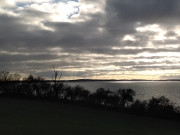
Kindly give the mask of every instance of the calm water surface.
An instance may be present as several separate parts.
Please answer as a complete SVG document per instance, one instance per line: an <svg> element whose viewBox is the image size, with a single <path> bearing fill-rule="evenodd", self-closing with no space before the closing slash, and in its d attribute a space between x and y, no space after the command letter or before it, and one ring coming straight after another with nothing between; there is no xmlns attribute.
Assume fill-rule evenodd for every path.
<svg viewBox="0 0 180 135"><path fill-rule="evenodd" d="M136 91L136 99L145 100L149 99L153 96L154 97L159 97L164 95L164 96L168 98L179 106L180 104L180 81L87 81L83 82L72 82L66 83L72 86L79 85L87 89L92 92L96 91L98 88L102 88L109 89L112 91L116 91L119 89L125 89L130 88Z"/></svg>

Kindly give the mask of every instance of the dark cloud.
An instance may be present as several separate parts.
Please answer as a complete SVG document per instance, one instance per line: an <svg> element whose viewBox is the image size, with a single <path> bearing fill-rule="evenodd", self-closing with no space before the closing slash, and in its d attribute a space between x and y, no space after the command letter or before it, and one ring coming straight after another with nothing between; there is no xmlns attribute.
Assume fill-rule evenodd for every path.
<svg viewBox="0 0 180 135"><path fill-rule="evenodd" d="M165 27L174 27L175 23L176 25L178 24L179 16L179 10L180 4L178 0L153 0L149 1L139 0L107 0L106 9L107 15L107 19L106 28L108 32L113 34L116 38L121 38L126 34L135 34L136 32L135 28L139 25L143 26L147 24L159 24Z"/></svg>
<svg viewBox="0 0 180 135"><path fill-rule="evenodd" d="M35 61L51 60L62 58L56 54L10 54L12 55L8 54L0 54L0 61L3 62L12 62L16 61L21 62L33 61L37 60Z"/></svg>
<svg viewBox="0 0 180 135"><path fill-rule="evenodd" d="M159 66L151 65L149 66L137 66L133 67L133 70L136 71L141 71L144 70L142 71L148 70L152 70L150 71L155 70L168 70L179 69L180 67L180 66Z"/></svg>
<svg viewBox="0 0 180 135"><path fill-rule="evenodd" d="M22 13L20 10L12 10L17 16L3 13L0 14L0 58L2 70L24 71L39 73L44 73L50 69L53 65L61 69L65 72L64 76L91 77L103 74L110 71L118 72L118 70L111 69L107 70L107 66L112 66L129 71L158 70L176 70L180 67L174 66L180 63L177 61L173 61L167 60L173 56L144 56L143 53L157 54L161 52L167 53L180 52L180 47L173 48L174 44L179 44L180 38L173 28L177 26L179 21L180 3L178 0L152 0L148 1L142 0L107 0L105 6L104 11L95 13L89 12L82 12L79 17L79 18L88 16L90 19L77 22L54 22L48 18L49 14L48 12L42 12L32 8L24 9ZM142 27L152 24L157 24L167 32L163 35L168 39L160 40L154 40L153 37L159 32L153 31L137 32L136 27ZM132 35L135 40L123 40L125 35ZM157 65L155 64L163 64L166 66ZM145 60L152 60L149 62L143 60ZM71 17L72 21L75 17ZM150 41L153 45L149 45ZM172 39L173 36L177 39ZM96 3L94 0L92 4ZM177 58L174 55L173 58Z"/></svg>
<svg viewBox="0 0 180 135"><path fill-rule="evenodd" d="M107 3L107 11L114 12L114 14L116 14L118 20L120 20L127 23L128 22L137 22L137 21L145 23L159 23L159 21L165 21L163 20L171 21L171 19L177 19L179 12L179 1L177 0L153 0L149 1L139 0L120 0L122 1L116 0L108 0Z"/></svg>

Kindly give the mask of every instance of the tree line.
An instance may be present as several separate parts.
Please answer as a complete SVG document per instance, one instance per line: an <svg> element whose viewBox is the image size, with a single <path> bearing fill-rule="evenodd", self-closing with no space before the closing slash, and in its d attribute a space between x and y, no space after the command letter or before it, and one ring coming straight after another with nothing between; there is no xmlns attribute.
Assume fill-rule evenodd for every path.
<svg viewBox="0 0 180 135"><path fill-rule="evenodd" d="M112 91L108 89L100 88L96 90L96 91L92 93L84 88L78 85L73 87L69 85L65 84L58 80L61 78L62 74L58 71L53 68L53 74L52 81L46 81L43 77L30 75L22 80L24 81L19 81L20 75L16 74L12 74L4 71L0 73L0 96L5 97L17 97L42 99L54 101L59 102L73 103L78 104L82 104L87 106L91 106L105 108L118 111L123 111L137 114L155 116L169 118L176 117L180 118L180 113L178 107L175 107L173 103L168 99L166 97L162 96L158 98L153 97L147 101L133 100L136 94L133 89L119 89L116 91Z"/></svg>

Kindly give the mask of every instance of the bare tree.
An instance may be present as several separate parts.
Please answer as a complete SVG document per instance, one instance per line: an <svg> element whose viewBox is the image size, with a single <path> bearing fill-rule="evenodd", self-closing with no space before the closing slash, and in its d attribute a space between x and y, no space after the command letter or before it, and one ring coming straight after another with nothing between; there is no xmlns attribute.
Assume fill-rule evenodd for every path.
<svg viewBox="0 0 180 135"><path fill-rule="evenodd" d="M61 73L58 69L57 71L53 65L53 72L54 74L52 76L52 80L54 84L53 85L53 91L55 92L55 96L57 99L58 100L59 99L59 95L60 93L58 92L62 91L63 86L65 86L60 82L59 82L62 76L62 71Z"/></svg>
<svg viewBox="0 0 180 135"><path fill-rule="evenodd" d="M9 80L10 76L10 73L6 71L1 71L0 74L0 79L1 81L5 81Z"/></svg>
<svg viewBox="0 0 180 135"><path fill-rule="evenodd" d="M62 76L62 71L61 73L58 69L57 71L53 65L53 70L54 74L52 75L52 79L55 84L60 80Z"/></svg>
<svg viewBox="0 0 180 135"><path fill-rule="evenodd" d="M0 80L3 81L16 81L20 80L21 76L20 75L16 73L12 74L10 72L6 71L1 71L0 74Z"/></svg>
<svg viewBox="0 0 180 135"><path fill-rule="evenodd" d="M12 80L17 81L19 81L21 78L20 74L16 73L12 74Z"/></svg>

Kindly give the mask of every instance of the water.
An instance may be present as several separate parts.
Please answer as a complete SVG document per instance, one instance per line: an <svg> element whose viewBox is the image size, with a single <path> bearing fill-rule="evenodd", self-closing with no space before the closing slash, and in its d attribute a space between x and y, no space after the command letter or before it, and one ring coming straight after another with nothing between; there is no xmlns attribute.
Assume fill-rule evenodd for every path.
<svg viewBox="0 0 180 135"><path fill-rule="evenodd" d="M68 82L67 84L71 85L72 86L79 85L92 92L96 91L99 88L103 88L108 89L112 91L116 91L119 89L125 89L129 88L133 89L136 93L135 99L146 100L151 99L149 98L156 97L165 96L177 105L180 106L180 82L178 81L84 81L80 82Z"/></svg>

